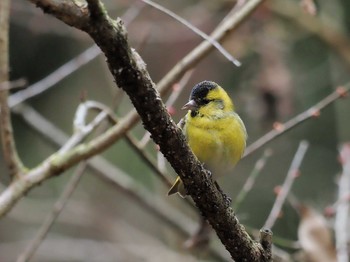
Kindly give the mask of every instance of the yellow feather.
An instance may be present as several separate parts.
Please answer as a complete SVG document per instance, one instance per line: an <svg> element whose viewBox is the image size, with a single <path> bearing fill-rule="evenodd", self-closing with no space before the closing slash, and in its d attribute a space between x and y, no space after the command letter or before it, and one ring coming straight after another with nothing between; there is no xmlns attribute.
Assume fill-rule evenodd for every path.
<svg viewBox="0 0 350 262"><path fill-rule="evenodd" d="M240 117L234 111L234 106L232 101L223 88L212 82L205 81L198 84L195 88L199 86L203 92L197 92L200 94L191 95L199 103L196 109L189 110L185 117L180 123L182 129L190 147L199 160L212 172L214 179L216 179L220 176L230 172L242 156L246 146L246 141L247 135L245 127ZM172 194L181 191L180 195L185 195L185 190L181 180L178 177L168 194ZM210 85L208 89L206 85ZM200 96L204 93L204 97Z"/></svg>

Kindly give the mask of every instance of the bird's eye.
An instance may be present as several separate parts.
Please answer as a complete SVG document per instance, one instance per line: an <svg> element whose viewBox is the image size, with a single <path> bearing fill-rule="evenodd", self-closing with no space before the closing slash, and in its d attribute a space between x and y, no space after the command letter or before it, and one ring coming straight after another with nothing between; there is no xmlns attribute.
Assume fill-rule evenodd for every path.
<svg viewBox="0 0 350 262"><path fill-rule="evenodd" d="M205 98L201 100L201 103L204 105L208 104L211 100Z"/></svg>

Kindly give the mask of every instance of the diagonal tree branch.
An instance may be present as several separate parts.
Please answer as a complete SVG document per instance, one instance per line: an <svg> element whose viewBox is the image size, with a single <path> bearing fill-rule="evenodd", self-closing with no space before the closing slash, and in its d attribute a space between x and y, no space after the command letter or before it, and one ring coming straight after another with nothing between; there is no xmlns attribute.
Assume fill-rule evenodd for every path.
<svg viewBox="0 0 350 262"><path fill-rule="evenodd" d="M241 62L231 55L222 45L202 31L198 28L192 25L192 24L181 17L177 15L170 10L150 0L142 0L142 1L166 14L175 19L187 27L195 33L203 38L213 45L223 56L231 62L238 67L241 66Z"/></svg>
<svg viewBox="0 0 350 262"><path fill-rule="evenodd" d="M92 169L97 176L107 183L108 183L127 196L132 201L141 208L145 209L155 217L166 224L177 232L186 237L190 236L192 230L195 226L195 222L194 222L182 213L173 208L167 203L165 199L160 196L150 192L140 185L127 174L100 156L95 156L87 161L88 167ZM23 103L14 109L14 113L22 117L25 122L35 131L42 135L43 138L46 139L56 147L62 147L69 139L65 133L46 119L39 113L31 107ZM227 257L215 247L210 247L210 253L220 261L227 261Z"/></svg>
<svg viewBox="0 0 350 262"><path fill-rule="evenodd" d="M71 2L62 1L61 7L57 2L50 5L50 1L43 1L31 0L44 10L68 24L76 27L88 33L105 54L109 68L118 86L122 88L129 96L145 127L152 135L153 140L159 145L162 152L182 179L189 193L204 216L211 224L233 258L237 261L269 261L271 257L271 250L263 248L270 245L262 245L252 240L238 221L232 210L228 206L224 196L214 184L208 173L190 150L181 132L170 117L162 102L153 82L149 76L144 63L139 55L129 46L126 29L120 19L113 21L106 13L102 4L97 0L88 0L88 8L84 7L80 8ZM102 136L85 145L81 145L69 151L65 154L55 154L37 168L32 170L31 175L17 181L17 186L13 183L3 194L10 191L8 189L15 186L26 187L25 190L29 190L28 184L40 183L40 178L60 173L75 164L82 159L97 153L109 145L103 140L107 136ZM128 124L128 119L122 119L116 128L125 128ZM100 147L94 147L97 143Z"/></svg>

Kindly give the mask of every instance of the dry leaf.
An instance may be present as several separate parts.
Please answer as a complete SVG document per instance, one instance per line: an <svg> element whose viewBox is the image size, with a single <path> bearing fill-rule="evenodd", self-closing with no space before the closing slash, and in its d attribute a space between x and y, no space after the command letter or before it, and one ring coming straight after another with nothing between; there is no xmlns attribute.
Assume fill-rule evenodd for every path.
<svg viewBox="0 0 350 262"><path fill-rule="evenodd" d="M300 244L302 248L305 252L310 261L315 262L336 262L336 253L332 238L332 234L330 229L325 219L322 215L311 208L303 205L298 208L299 210L301 219L298 230L298 236Z"/></svg>

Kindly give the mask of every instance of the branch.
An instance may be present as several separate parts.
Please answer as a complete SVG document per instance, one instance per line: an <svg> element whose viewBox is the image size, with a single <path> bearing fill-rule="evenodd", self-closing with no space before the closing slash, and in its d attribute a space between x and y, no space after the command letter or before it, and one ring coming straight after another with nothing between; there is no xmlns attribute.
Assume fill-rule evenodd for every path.
<svg viewBox="0 0 350 262"><path fill-rule="evenodd" d="M272 228L275 222L279 215L283 205L294 181L297 176L296 174L298 174L300 166L307 150L309 146L308 142L304 141L302 141L299 145L298 149L291 164L290 168L287 174L286 178L280 191L278 194L274 204L267 219L265 223L264 228Z"/></svg>
<svg viewBox="0 0 350 262"><path fill-rule="evenodd" d="M293 20L297 24L317 36L327 44L334 49L340 59L342 59L346 63L348 70L350 63L350 51L348 47L350 45L350 41L349 37L342 33L330 23L323 23L320 17L307 15L300 12L300 8L295 2L289 1L273 0L272 3L269 7L272 11L281 16ZM326 19L332 19L330 16Z"/></svg>
<svg viewBox="0 0 350 262"><path fill-rule="evenodd" d="M346 97L350 89L350 83L348 83L344 86L337 87L335 91L323 99L307 110L301 113L283 124L279 123L274 124L275 129L272 130L247 147L245 151L244 156L245 157L251 154L276 138L290 130L298 125L311 118L316 118L320 116L321 110L325 108L331 104L335 101L340 98Z"/></svg>
<svg viewBox="0 0 350 262"><path fill-rule="evenodd" d="M56 70L39 81L29 86L25 89L17 92L9 96L8 102L10 109L29 99L44 92L52 87L61 81L65 78L73 73L84 65L88 63L98 56L101 52L99 48L95 45L93 45L87 49L77 56L58 68Z"/></svg>
<svg viewBox="0 0 350 262"><path fill-rule="evenodd" d="M157 85L160 93L166 92L175 81L180 77L187 71L192 68L200 61L208 55L215 48L207 41L203 41L187 55L176 64L160 81ZM237 4L239 8L234 7L226 17L222 21L210 35L211 38L219 42L223 42L257 7L265 1L263 0L251 0L241 7L239 3Z"/></svg>
<svg viewBox="0 0 350 262"><path fill-rule="evenodd" d="M27 87L25 90L19 91L9 96L8 101L9 107L12 108L35 96L36 96L46 91L64 79L72 74L83 66L87 64L101 54L101 50L94 44L86 49L81 53L61 66L51 73L39 81ZM126 26L133 21L143 8L143 4L138 2L135 3L124 13L122 17Z"/></svg>
<svg viewBox="0 0 350 262"><path fill-rule="evenodd" d="M2 148L5 162L9 170L9 173L12 178L21 176L24 172L24 167L18 155L15 144L12 127L10 111L7 100L8 96L8 88L0 88L0 135L2 144ZM0 4L0 84L7 83L6 86L9 86L8 79L9 81L8 71L9 73L9 51L8 47L9 27L9 20L10 0L3 0Z"/></svg>
<svg viewBox="0 0 350 262"><path fill-rule="evenodd" d="M259 158L250 174L249 175L245 183L235 199L233 206L234 210L237 212L241 204L253 187L258 176L259 176L267 161L271 156L272 154L272 150L270 149L266 149L263 154L261 158Z"/></svg>
<svg viewBox="0 0 350 262"><path fill-rule="evenodd" d="M18 257L17 262L24 262L29 261L45 238L54 223L78 185L85 170L86 170L87 162L82 162L72 176L66 185L62 193L59 198L55 203L50 213L46 217L43 223L35 236L31 241L23 253Z"/></svg>
<svg viewBox="0 0 350 262"><path fill-rule="evenodd" d="M181 178L185 185L189 194L193 199L205 218L210 222L232 257L238 261L269 261L272 256L269 250L265 251L262 245L252 240L238 221L232 209L228 207L225 198L212 181L210 176L190 150L181 131L170 117L160 98L140 56L129 46L126 30L120 18L115 21L110 19L98 2L91 0L89 8L92 18L83 16L77 25L70 24L88 33L105 54L109 68L118 86L122 88L129 96L132 103L143 121L143 125L151 134L155 142ZM109 136L103 135L84 145L78 146L67 152L64 156L55 154L31 172L38 172L34 177L45 177L60 173L78 162L99 152L109 146L105 139ZM54 4L50 8L46 6L46 11L67 23L77 18L83 11L77 12L78 16L72 19L63 16L60 7ZM32 183L39 183L36 179L28 181L27 176L18 181L20 187ZM123 129L130 124L130 119L122 119L116 129ZM40 8L48 1L34 1ZM5 192L11 189L15 191L12 183ZM80 10L87 11L84 7Z"/></svg>
<svg viewBox="0 0 350 262"><path fill-rule="evenodd" d="M222 45L202 31L198 28L193 25L192 24L168 9L150 0L141 0L151 6L168 15L181 23L187 27L195 33L201 37L206 40L218 50L222 55L236 66L238 67L241 66L241 62L239 61L230 54Z"/></svg>
<svg viewBox="0 0 350 262"><path fill-rule="evenodd" d="M0 91L9 90L17 89L22 88L27 85L27 80L23 78L20 78L20 79L13 81L9 81L1 83L0 84Z"/></svg>
<svg viewBox="0 0 350 262"><path fill-rule="evenodd" d="M348 239L349 237L348 230L344 230L350 225L349 213L350 209L349 205L350 187L350 143L348 143L343 145L340 154L340 160L343 168L343 172L338 182L339 186L339 191L338 195L339 203L337 206L337 209L335 221L335 233L337 254L337 258L339 262L344 262L349 261L348 246Z"/></svg>
<svg viewBox="0 0 350 262"><path fill-rule="evenodd" d="M190 236L192 230L195 226L194 222L182 213L171 207L161 198L146 190L130 177L132 176L125 173L100 156L95 156L95 157L87 161L88 165L95 173L99 177L105 182L106 182L117 188L118 191L123 193L130 199L153 215L158 219L182 235L186 237ZM14 109L15 113L21 116L30 127L56 146L61 147L68 141L68 136L41 115L31 107L24 104L22 104ZM227 258L221 254L222 252L210 247L210 254L223 261L227 261Z"/></svg>

